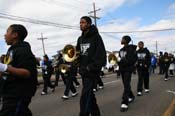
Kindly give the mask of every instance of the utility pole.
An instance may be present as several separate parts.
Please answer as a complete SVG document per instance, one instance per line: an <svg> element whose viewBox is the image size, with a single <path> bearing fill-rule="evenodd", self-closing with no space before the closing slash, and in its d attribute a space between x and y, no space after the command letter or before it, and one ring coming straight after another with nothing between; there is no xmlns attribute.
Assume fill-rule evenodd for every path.
<svg viewBox="0 0 175 116"><path fill-rule="evenodd" d="M43 34L41 32L41 38L39 38L37 39L42 41L43 52L45 56L46 53L45 52L44 40L48 38L43 38Z"/></svg>
<svg viewBox="0 0 175 116"><path fill-rule="evenodd" d="M158 56L158 42L156 40L156 56Z"/></svg>
<svg viewBox="0 0 175 116"><path fill-rule="evenodd" d="M100 9L96 9L95 3L93 3L93 11L88 12L88 14L92 14L93 12L93 16L90 15L90 17L94 19L94 23L96 27L97 25L97 19L101 19L98 17L97 18L96 12L102 9L98 8Z"/></svg>

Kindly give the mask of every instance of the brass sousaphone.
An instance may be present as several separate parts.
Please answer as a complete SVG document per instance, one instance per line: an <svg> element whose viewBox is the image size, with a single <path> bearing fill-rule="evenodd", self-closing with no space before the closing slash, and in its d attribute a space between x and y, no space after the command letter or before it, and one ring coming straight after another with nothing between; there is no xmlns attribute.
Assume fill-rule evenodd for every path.
<svg viewBox="0 0 175 116"><path fill-rule="evenodd" d="M108 62L113 65L117 64L118 60L118 59L114 53L110 53L112 54L109 54L108 58Z"/></svg>
<svg viewBox="0 0 175 116"><path fill-rule="evenodd" d="M64 60L69 63L71 62L75 63L73 62L78 63L77 59L78 55L77 57L78 51L77 53L76 48L72 45L69 44L65 46L62 51L62 55ZM59 67L59 70L63 73L67 73L65 72L69 71L70 65L65 64L61 64Z"/></svg>

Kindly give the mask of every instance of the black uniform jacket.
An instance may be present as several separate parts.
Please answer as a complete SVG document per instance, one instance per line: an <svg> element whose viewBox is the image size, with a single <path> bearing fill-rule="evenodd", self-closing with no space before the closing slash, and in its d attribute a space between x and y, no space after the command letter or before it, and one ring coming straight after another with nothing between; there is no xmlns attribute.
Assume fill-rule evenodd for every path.
<svg viewBox="0 0 175 116"><path fill-rule="evenodd" d="M119 54L119 56L121 59L119 63L119 70L121 71L132 72L134 70L134 66L137 59L136 52L136 50L137 46L135 45L126 45L128 46L124 46L124 47L120 49Z"/></svg>
<svg viewBox="0 0 175 116"><path fill-rule="evenodd" d="M86 73L87 73L86 68L88 71L89 72L94 73L96 73L100 71L103 65L104 66L106 63L106 52L104 44L102 39L98 32L97 28L93 25L89 28L89 31L85 33L81 33L83 34L78 38L78 40L76 48L77 51L80 51L79 62L80 60L80 74L83 75Z"/></svg>
<svg viewBox="0 0 175 116"><path fill-rule="evenodd" d="M138 50L137 51L137 64L136 62L137 66L137 69L140 70L148 70L150 66L151 62L151 56L149 50L147 48L143 48Z"/></svg>
<svg viewBox="0 0 175 116"><path fill-rule="evenodd" d="M29 77L19 77L19 76L7 73L4 73L0 81L1 82L0 87L0 94L3 96L17 97L20 96L29 97L34 95L36 91L37 81L37 75L36 60L31 50L31 49L30 45L26 42L22 41L19 41L16 45L12 45L8 50L7 54L3 62L4 63L12 66L18 68L23 68L28 70L29 72L30 70L31 76Z"/></svg>

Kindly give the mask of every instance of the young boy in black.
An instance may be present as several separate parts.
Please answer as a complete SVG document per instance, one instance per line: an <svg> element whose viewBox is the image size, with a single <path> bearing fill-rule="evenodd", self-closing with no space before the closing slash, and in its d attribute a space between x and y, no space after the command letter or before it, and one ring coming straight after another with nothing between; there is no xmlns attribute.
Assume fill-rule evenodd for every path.
<svg viewBox="0 0 175 116"><path fill-rule="evenodd" d="M32 114L29 108L28 107L31 101L32 97L35 94L37 85L37 75L36 60L31 50L30 44L24 41L24 40L27 35L27 31L25 27L22 25L18 24L14 24L9 26L5 35L5 40L7 44L7 45L11 45L3 61L3 63L0 63L0 73L2 73L2 77L0 78L1 82L0 89L0 93L2 97L3 101L3 105L1 110L0 112L0 116L32 116Z"/></svg>
<svg viewBox="0 0 175 116"><path fill-rule="evenodd" d="M132 71L133 73L135 63L137 59L136 52L136 50L137 46L133 45L128 45L131 40L130 36L123 36L122 39L121 44L125 46L124 47L120 49L119 54L119 55L121 59L119 63L119 69L122 77L122 81L124 86L124 90L122 99L121 108L121 112L127 111L128 109L128 103L133 101L134 99L135 98L133 93L132 92L130 83L131 81Z"/></svg>
<svg viewBox="0 0 175 116"><path fill-rule="evenodd" d="M138 44L139 49L137 51L137 61L136 65L138 73L138 77L137 92L137 96L142 96L143 86L144 83L145 93L147 93L149 92L149 70L151 62L151 56L149 50L146 48L144 48L144 44L141 40Z"/></svg>

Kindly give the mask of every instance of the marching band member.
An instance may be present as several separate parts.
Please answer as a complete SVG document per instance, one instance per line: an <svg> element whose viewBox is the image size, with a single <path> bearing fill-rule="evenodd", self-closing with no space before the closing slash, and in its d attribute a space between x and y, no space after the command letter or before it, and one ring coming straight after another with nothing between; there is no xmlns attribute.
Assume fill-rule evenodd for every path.
<svg viewBox="0 0 175 116"><path fill-rule="evenodd" d="M120 49L119 54L119 56L121 59L119 63L119 68L121 75L124 88L122 100L121 105L121 112L127 111L128 109L128 103L132 102L133 101L135 97L133 93L132 92L130 82L131 82L131 78L135 63L137 59L136 52L136 50L137 46L133 45L128 45L131 40L130 36L123 36L121 42L122 45L124 45L124 47Z"/></svg>
<svg viewBox="0 0 175 116"><path fill-rule="evenodd" d="M170 53L169 55L170 63L169 69L169 73L171 77L174 76L174 72L173 74L175 67L175 63L174 65L175 62L174 55Z"/></svg>
<svg viewBox="0 0 175 116"><path fill-rule="evenodd" d="M46 55L43 56L42 70L42 74L44 83L44 87L42 93L41 91L41 95L46 95L47 93L47 91L48 87L52 88L52 92L56 91L55 90L55 87L51 82L50 80L54 69L53 68L51 60L50 62L48 56Z"/></svg>
<svg viewBox="0 0 175 116"><path fill-rule="evenodd" d="M17 24L13 24L9 26L5 35L5 40L8 46L9 45L11 46L8 50L7 54L4 59L3 63L0 63L0 73L2 73L0 89L0 93L3 99L2 108L0 112L0 116L32 116L32 113L28 107L34 94L35 94L37 86L37 75L36 60L31 50L30 44L24 41L28 33L26 29L23 25Z"/></svg>
<svg viewBox="0 0 175 116"><path fill-rule="evenodd" d="M145 93L148 93L149 91L149 70L151 62L151 56L149 50L146 48L144 48L144 44L141 40L138 44L139 49L138 49L136 53L137 53L137 61L136 65L138 74L138 78L137 91L137 96L142 96L143 87L143 83L145 88Z"/></svg>
<svg viewBox="0 0 175 116"><path fill-rule="evenodd" d="M69 99L69 92L71 89L72 95L72 97L74 97L78 95L78 93L74 85L73 84L73 80L75 75L74 74L74 69L75 67L72 62L66 62L65 60L63 65L64 65L68 68L61 67L64 68L60 70L64 70L60 72L64 75L66 82L66 87L64 92L64 96L63 94L62 99Z"/></svg>
<svg viewBox="0 0 175 116"><path fill-rule="evenodd" d="M100 111L98 106L96 102L95 93L94 95L93 88L97 77L100 72L102 67L106 64L106 52L103 41L96 27L97 26L92 25L92 23L91 18L87 16L83 16L80 20L80 28L82 32L82 34L78 39L76 51L80 51L79 59L80 63L80 67L79 72L80 73L82 77L82 81L83 85L82 94L80 100L80 112L79 116L90 116L88 115L95 116L100 116Z"/></svg>
<svg viewBox="0 0 175 116"><path fill-rule="evenodd" d="M170 65L170 60L167 52L165 52L163 58L164 68L165 76L164 80L167 81L169 76L168 74L168 70Z"/></svg>

